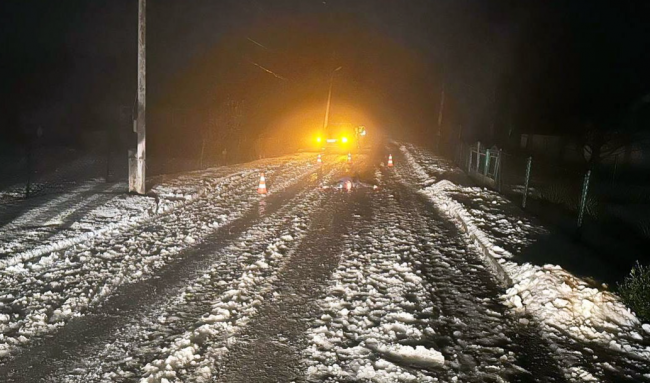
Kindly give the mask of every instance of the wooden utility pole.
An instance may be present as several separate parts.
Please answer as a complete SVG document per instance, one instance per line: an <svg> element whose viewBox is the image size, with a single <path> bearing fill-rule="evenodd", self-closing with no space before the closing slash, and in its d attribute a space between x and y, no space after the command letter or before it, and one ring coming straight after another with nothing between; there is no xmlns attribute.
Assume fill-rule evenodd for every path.
<svg viewBox="0 0 650 383"><path fill-rule="evenodd" d="M135 166L129 167L129 173L130 180L129 184L130 192L134 192L138 194L146 194L146 85L146 0L139 0L138 27L138 77L137 100L137 114L135 126L137 137L137 149L135 155Z"/></svg>

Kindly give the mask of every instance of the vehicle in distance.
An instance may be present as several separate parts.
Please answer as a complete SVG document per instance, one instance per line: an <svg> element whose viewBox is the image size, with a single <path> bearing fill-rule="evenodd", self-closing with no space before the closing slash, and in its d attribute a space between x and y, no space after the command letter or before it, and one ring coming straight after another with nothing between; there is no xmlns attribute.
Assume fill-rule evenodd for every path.
<svg viewBox="0 0 650 383"><path fill-rule="evenodd" d="M335 152L348 152L361 149L364 145L367 134L365 126L357 126L347 123L342 124L331 124L318 134L316 138L316 143L320 150Z"/></svg>

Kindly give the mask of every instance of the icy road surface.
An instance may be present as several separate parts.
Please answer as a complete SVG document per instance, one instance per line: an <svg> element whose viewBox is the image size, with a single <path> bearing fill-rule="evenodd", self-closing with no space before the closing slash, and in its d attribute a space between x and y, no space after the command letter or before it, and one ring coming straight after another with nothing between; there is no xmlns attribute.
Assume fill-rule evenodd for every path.
<svg viewBox="0 0 650 383"><path fill-rule="evenodd" d="M447 217L441 216L421 191L417 171L395 152L396 168L384 167L388 151L356 155L352 165L346 164L346 156L327 155L322 168L315 164L316 154L307 153L189 175L159 189L155 209L104 230L52 234L38 230L28 241L18 234L20 222L14 224L3 254L0 281L0 382L550 382L585 381L557 355L558 342L549 342L534 319L515 315L502 300L505 292L477 250ZM261 170L266 171L270 194L264 198L255 193ZM587 348L572 343L571 352L592 356ZM59 245L51 246L37 239L54 237ZM610 371L606 377L629 378Z"/></svg>

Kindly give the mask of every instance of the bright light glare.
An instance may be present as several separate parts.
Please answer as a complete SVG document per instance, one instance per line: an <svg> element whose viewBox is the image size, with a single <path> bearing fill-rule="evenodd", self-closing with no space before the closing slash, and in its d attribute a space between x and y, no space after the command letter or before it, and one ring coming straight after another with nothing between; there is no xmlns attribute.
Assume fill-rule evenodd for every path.
<svg viewBox="0 0 650 383"><path fill-rule="evenodd" d="M348 142L348 138L346 137L342 137L341 141L343 142L341 143L346 143Z"/></svg>
<svg viewBox="0 0 650 383"><path fill-rule="evenodd" d="M323 140L322 139L321 137L317 137L316 141L319 143Z"/></svg>

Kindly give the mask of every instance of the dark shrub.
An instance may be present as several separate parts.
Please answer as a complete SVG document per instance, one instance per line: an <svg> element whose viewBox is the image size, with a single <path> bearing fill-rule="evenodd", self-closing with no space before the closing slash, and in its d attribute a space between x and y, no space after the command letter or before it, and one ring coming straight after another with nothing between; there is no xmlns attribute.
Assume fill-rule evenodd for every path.
<svg viewBox="0 0 650 383"><path fill-rule="evenodd" d="M636 266L632 269L630 273L618 287L619 294L627 306L631 308L642 321L646 322L650 322L650 266L643 266L637 262Z"/></svg>

